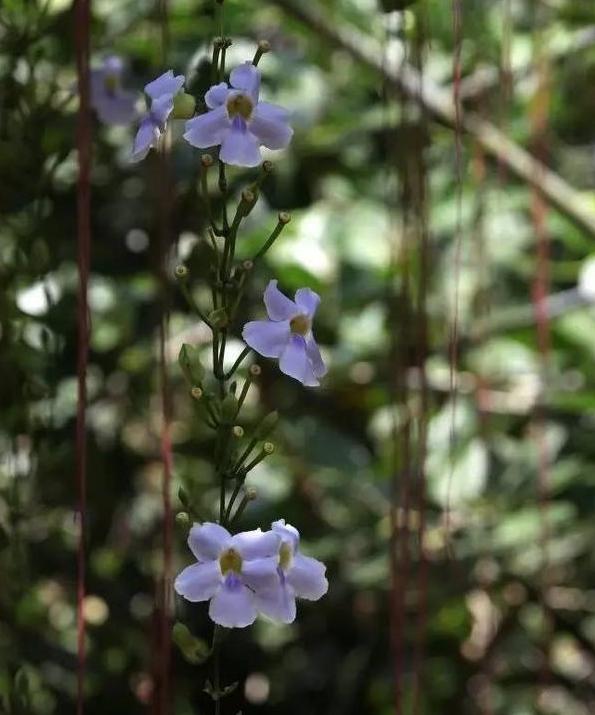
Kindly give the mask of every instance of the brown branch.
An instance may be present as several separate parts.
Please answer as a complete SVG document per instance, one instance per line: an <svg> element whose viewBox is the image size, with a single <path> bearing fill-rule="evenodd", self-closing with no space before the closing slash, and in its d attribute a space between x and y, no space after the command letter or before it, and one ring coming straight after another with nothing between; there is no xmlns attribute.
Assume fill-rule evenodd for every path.
<svg viewBox="0 0 595 715"><path fill-rule="evenodd" d="M386 57L381 44L353 27L337 27L316 10L312 2L306 4L305 0L271 0L274 4L309 27L332 45L345 51L364 66L372 70L392 88L418 103L433 119L454 129L456 124L456 113L452 95L427 77L423 76L411 65L403 61L402 53L393 50L390 57ZM460 109L461 129L474 138L486 153L498 160L514 175L531 186L551 205L578 227L595 238L595 214L577 191L558 175L509 138L493 124L475 113Z"/></svg>

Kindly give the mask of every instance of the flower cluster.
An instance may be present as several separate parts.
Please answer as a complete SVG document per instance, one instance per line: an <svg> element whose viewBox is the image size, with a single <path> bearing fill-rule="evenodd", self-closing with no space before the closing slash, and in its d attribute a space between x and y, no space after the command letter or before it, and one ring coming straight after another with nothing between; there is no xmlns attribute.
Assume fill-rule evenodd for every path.
<svg viewBox="0 0 595 715"><path fill-rule="evenodd" d="M291 623L296 617L296 598L318 600L327 592L328 586L324 565L316 559L302 555L299 551L299 533L294 527L281 520L273 523L270 531L253 530L232 535L221 525L210 523L192 526L187 543L198 562L182 570L175 582L175 591L190 602L210 601L209 616L216 623L228 628L245 627L253 623L259 613L284 623Z"/></svg>

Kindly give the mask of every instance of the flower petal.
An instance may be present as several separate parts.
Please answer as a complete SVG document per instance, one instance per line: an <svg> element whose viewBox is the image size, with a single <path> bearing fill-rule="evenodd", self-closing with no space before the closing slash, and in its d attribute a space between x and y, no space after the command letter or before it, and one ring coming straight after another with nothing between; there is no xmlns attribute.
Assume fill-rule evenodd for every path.
<svg viewBox="0 0 595 715"><path fill-rule="evenodd" d="M222 580L222 575L217 561L208 561L210 562L193 564L184 569L177 577L174 583L174 587L177 593L188 601L195 602L204 601L210 599L216 592Z"/></svg>
<svg viewBox="0 0 595 715"><path fill-rule="evenodd" d="M165 124L173 109L174 104L172 96L168 95L164 95L156 99L152 100L150 111L150 115L154 122L162 126Z"/></svg>
<svg viewBox="0 0 595 715"><path fill-rule="evenodd" d="M320 296L309 288L301 288L296 291L295 298L295 302L301 310L303 310L311 320L313 318L320 302Z"/></svg>
<svg viewBox="0 0 595 715"><path fill-rule="evenodd" d="M168 70L153 81L144 86L144 90L152 99L156 99L164 95L168 95L173 96L180 90L184 83L185 79L183 75L175 76L172 70Z"/></svg>
<svg viewBox="0 0 595 715"><path fill-rule="evenodd" d="M224 104L229 93L228 85L224 82L219 83L219 84L211 86L204 96L205 102L209 109L215 109Z"/></svg>
<svg viewBox="0 0 595 715"><path fill-rule="evenodd" d="M298 530L291 525L286 523L283 518L272 523L271 527L274 532L278 534L283 541L292 545L294 553L297 550L299 543L300 536Z"/></svg>
<svg viewBox="0 0 595 715"><path fill-rule="evenodd" d="M252 167L257 166L261 163L262 159L258 142L253 134L248 131L244 121L237 117L232 122L230 130L225 133L221 142L220 159L227 164L242 167Z"/></svg>
<svg viewBox="0 0 595 715"><path fill-rule="evenodd" d="M114 55L109 55L104 58L102 67L102 71L106 74L114 76L119 76L123 71L124 67L124 63L121 57Z"/></svg>
<svg viewBox="0 0 595 715"><path fill-rule="evenodd" d="M269 281L264 293L264 302L269 318L274 321L279 321L290 320L300 313L299 309L296 304L283 294L278 288L278 281L274 279Z"/></svg>
<svg viewBox="0 0 595 715"><path fill-rule="evenodd" d="M316 378L321 378L327 373L327 369L324 363L318 346L315 340L311 335L306 340L306 349L308 357L310 361L313 372Z"/></svg>
<svg viewBox="0 0 595 715"><path fill-rule="evenodd" d="M290 623L294 621L296 616L296 607L295 594L292 587L286 583L282 585L280 581L275 588L263 590L256 593L255 598L256 606L259 612L268 617L276 621L284 623Z"/></svg>
<svg viewBox="0 0 595 715"><path fill-rule="evenodd" d="M273 588L279 580L278 570L278 555L245 561L243 561L241 575L244 583L253 590L257 592L261 590Z"/></svg>
<svg viewBox="0 0 595 715"><path fill-rule="evenodd" d="M288 146L293 135L293 130L289 125L285 119L280 118L279 112L272 111L268 108L275 106L259 103L254 109L249 125L250 130L257 138L260 143L270 149L282 149Z"/></svg>
<svg viewBox="0 0 595 715"><path fill-rule="evenodd" d="M328 582L325 576L326 568L324 564L316 559L299 554L295 554L292 565L286 576L287 581L293 588L297 597L309 600L318 600L328 591Z"/></svg>
<svg viewBox="0 0 595 715"><path fill-rule="evenodd" d="M119 90L114 93L109 93L102 88L91 89L91 104L101 122L114 125L125 125L131 123L135 119L137 114L136 107L136 94Z"/></svg>
<svg viewBox="0 0 595 715"><path fill-rule="evenodd" d="M291 336L289 321L273 321L265 320L263 321L251 321L245 325L242 332L242 336L245 342L258 353L266 357L275 358L279 358L283 352Z"/></svg>
<svg viewBox="0 0 595 715"><path fill-rule="evenodd" d="M157 145L161 134L159 127L154 123L150 117L145 117L142 121L135 137L131 159L135 162L144 159L152 147Z"/></svg>
<svg viewBox="0 0 595 715"><path fill-rule="evenodd" d="M279 367L282 372L298 380L305 386L318 386L319 384L307 354L306 345L304 338L298 335L292 335L279 361Z"/></svg>
<svg viewBox="0 0 595 715"><path fill-rule="evenodd" d="M241 90L249 94L255 103L258 103L258 98L260 86L260 71L249 61L244 62L233 70L230 75L230 85L236 89Z"/></svg>
<svg viewBox="0 0 595 715"><path fill-rule="evenodd" d="M221 144L227 132L230 130L231 124L224 105L193 118L186 122L184 137L190 144L198 148L207 148Z"/></svg>
<svg viewBox="0 0 595 715"><path fill-rule="evenodd" d="M278 553L280 542L279 536L271 531L263 532L259 529L243 532L233 535L231 545L237 549L243 560L262 559L272 556L276 556Z"/></svg>
<svg viewBox="0 0 595 715"><path fill-rule="evenodd" d="M199 561L209 561L218 559L219 555L232 538L230 533L223 527L214 523L207 522L202 524L195 524L190 530L187 543L191 551Z"/></svg>
<svg viewBox="0 0 595 715"><path fill-rule="evenodd" d="M245 627L253 623L257 615L254 594L235 577L228 577L215 594L211 600L209 610L209 617L216 623L228 628Z"/></svg>

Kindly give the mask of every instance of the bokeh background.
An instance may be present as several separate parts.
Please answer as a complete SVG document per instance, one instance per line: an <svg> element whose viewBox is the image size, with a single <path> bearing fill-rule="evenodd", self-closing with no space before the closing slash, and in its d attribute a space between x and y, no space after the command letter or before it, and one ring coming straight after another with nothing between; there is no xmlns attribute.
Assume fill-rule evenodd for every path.
<svg viewBox="0 0 595 715"><path fill-rule="evenodd" d="M319 390L303 389L265 360L248 418L276 408L283 417L274 437L276 452L249 477L258 494L242 526L264 525L281 515L301 529L305 550L328 563L330 593L317 604L302 604L295 624L280 627L263 621L228 638L222 658L225 682L241 681L223 712L348 715L475 713L484 715L583 714L595 712L595 474L595 270L591 261L595 232L579 215L595 215L595 6L591 0L461 0L460 23L448 0L347 0L259 2L225 0L225 32L233 37L229 66L252 57L256 40L268 39L274 50L261 61L266 98L290 107L296 134L289 151L268 155L276 167L237 247L241 256L251 257L284 209L293 221L255 272L238 323L260 314L262 289L273 275L287 293L307 284L323 296L315 331L331 371ZM73 9L69 0L3 0L0 11L0 711L21 714L74 713L76 687L74 422L76 406L76 182ZM151 712L158 628L155 594L163 563L158 344L160 314L158 200L164 179L153 156L138 166L128 162L134 127L108 128L95 122L92 197L91 351L89 372L88 587L85 610L88 626L87 715ZM192 404L174 358L183 341L207 346L208 336L189 313L172 280L168 345L173 408L174 510L179 486L193 482L195 500L209 517L217 500L211 480L212 435L193 420ZM488 122L517 146L536 152L569 186L570 194L539 201L531 185L544 181L539 171L523 182L503 157L494 161L474 135L459 134L381 76L405 67L422 69L421 88L433 88L450 102L459 63L461 114ZM152 1L94 0L92 29L93 65L113 51L127 59L126 86L137 90L162 71L160 14ZM204 236L205 211L197 192L197 153L181 140L182 122L172 132L173 207L168 272L182 260L190 268L197 299L203 299L209 248ZM208 85L211 37L220 31L210 0L170 0L168 65L185 74L199 98ZM174 645L172 659L173 709L177 715L212 712L202 688L209 667L189 664ZM210 637L205 609L176 601L173 615L201 637ZM329 34L371 51L376 69L331 41ZM175 570L189 562L184 530L175 529ZM231 187L238 192L255 174L235 170Z"/></svg>

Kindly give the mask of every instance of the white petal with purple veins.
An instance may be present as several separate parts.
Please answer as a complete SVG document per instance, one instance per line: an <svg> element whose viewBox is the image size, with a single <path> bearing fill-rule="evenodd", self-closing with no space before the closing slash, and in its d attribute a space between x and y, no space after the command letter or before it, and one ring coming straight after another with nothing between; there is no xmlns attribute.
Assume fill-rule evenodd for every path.
<svg viewBox="0 0 595 715"><path fill-rule="evenodd" d="M241 574L243 580L247 586L256 591L273 588L277 582L279 578L277 571L278 565L278 558L276 555L265 558L255 559L243 562Z"/></svg>
<svg viewBox="0 0 595 715"><path fill-rule="evenodd" d="M214 523L208 522L200 525L196 524L191 528L188 538L188 546L199 561L208 561L218 559L219 555L224 548L228 545L232 538L230 533L223 527Z"/></svg>
<svg viewBox="0 0 595 715"><path fill-rule="evenodd" d="M328 582L325 576L326 568L323 563L313 558L305 556L301 554L296 554L293 559L291 567L286 576L288 582L293 588L297 597L309 600L318 600L328 591Z"/></svg>
<svg viewBox="0 0 595 715"><path fill-rule="evenodd" d="M260 528L255 530L242 532L233 536L230 545L237 549L243 560L262 559L278 554L280 542L278 535L270 531L266 532L262 532Z"/></svg>
<svg viewBox="0 0 595 715"><path fill-rule="evenodd" d="M230 91L225 81L211 87L205 94L205 103L209 109L214 109L224 104Z"/></svg>
<svg viewBox="0 0 595 715"><path fill-rule="evenodd" d="M280 321L289 320L299 314L300 312L296 304L283 294L278 288L278 281L274 279L269 281L263 297L269 318L274 321Z"/></svg>
<svg viewBox="0 0 595 715"><path fill-rule="evenodd" d="M228 576L210 601L209 616L214 622L227 628L240 627L245 627L253 623L257 615L254 594L234 576Z"/></svg>
<svg viewBox="0 0 595 715"><path fill-rule="evenodd" d="M246 324L243 329L242 336L247 345L264 357L279 358L285 349L289 340L291 335L289 321L281 321L277 322L265 320L263 321L252 321Z"/></svg>
<svg viewBox="0 0 595 715"><path fill-rule="evenodd" d="M296 291L295 298L296 303L306 314L309 318L313 318L320 302L320 296L309 288L301 288Z"/></svg>
<svg viewBox="0 0 595 715"><path fill-rule="evenodd" d="M261 163L262 159L258 142L254 135L250 133L247 129L244 121L237 116L233 121L230 129L225 134L221 143L220 159L227 164L243 167L252 167L257 166Z"/></svg>
<svg viewBox="0 0 595 715"><path fill-rule="evenodd" d="M322 357L318 346L312 335L306 339L306 346L307 354L311 364L314 375L318 378L322 377L327 373L327 369L322 359Z"/></svg>
<svg viewBox="0 0 595 715"><path fill-rule="evenodd" d="M285 350L281 356L279 363L279 367L282 372L298 380L305 386L318 386L319 384L314 373L309 359L307 354L305 341L303 337L293 334Z"/></svg>
<svg viewBox="0 0 595 715"><path fill-rule="evenodd" d="M135 137L131 160L134 161L139 161L145 158L152 146L156 146L161 135L159 127L147 116L141 123Z"/></svg>
<svg viewBox="0 0 595 715"><path fill-rule="evenodd" d="M221 144L226 134L230 130L231 124L224 106L221 106L206 113L193 118L186 122L184 137L190 144L198 148L207 148Z"/></svg>
<svg viewBox="0 0 595 715"><path fill-rule="evenodd" d="M185 80L183 75L175 76L172 70L168 70L157 78L146 85L144 89L147 95L154 99L158 98L164 95L168 95L173 96L180 90L184 83Z"/></svg>
<svg viewBox="0 0 595 715"><path fill-rule="evenodd" d="M294 621L296 616L296 606L295 595L291 586L287 584L283 585L280 582L275 588L267 589L260 591L255 594L256 606L259 612L268 617L276 621L284 623L290 623Z"/></svg>
<svg viewBox="0 0 595 715"><path fill-rule="evenodd" d="M260 102L254 109L249 125L250 131L256 136L260 143L270 149L281 149L287 147L290 142L293 135L293 129L287 124L286 120L279 117L279 112L268 110L275 105L262 106L265 104Z"/></svg>
<svg viewBox="0 0 595 715"><path fill-rule="evenodd" d="M204 601L210 599L216 592L222 580L222 575L217 561L210 561L206 563L199 563L189 566L182 571L175 580L174 587L177 593L189 601L194 602Z"/></svg>
<svg viewBox="0 0 595 715"><path fill-rule="evenodd" d="M249 94L255 103L258 102L260 83L260 71L249 61L247 61L234 69L230 74L230 85L236 89L241 90Z"/></svg>

